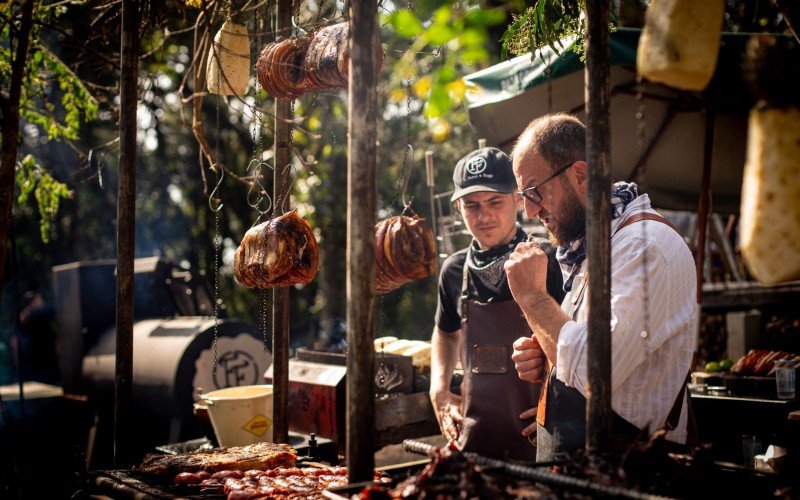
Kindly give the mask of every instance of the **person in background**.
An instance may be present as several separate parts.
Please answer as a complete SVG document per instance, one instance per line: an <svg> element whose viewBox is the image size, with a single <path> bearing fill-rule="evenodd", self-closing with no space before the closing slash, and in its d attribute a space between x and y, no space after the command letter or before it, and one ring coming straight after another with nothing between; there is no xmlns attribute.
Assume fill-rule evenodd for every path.
<svg viewBox="0 0 800 500"><path fill-rule="evenodd" d="M468 154L457 163L453 178L456 190L451 197L473 239L469 247L455 253L444 261L439 278L438 303L432 339L432 355L430 396L444 437L457 442L461 449L500 459L535 460L535 446L521 433L533 420L524 421L519 415L536 405L538 388L518 379L511 358L513 342L521 336L530 336L531 332L511 295L503 268L504 263L513 249L528 237L515 220L520 204L510 158L497 148L482 148ZM553 258L547 288L559 300L562 295L560 270ZM465 373L459 396L451 391L453 373L459 359Z"/></svg>
<svg viewBox="0 0 800 500"><path fill-rule="evenodd" d="M59 383L59 370L56 351L56 338L55 313L52 306L47 305L40 293L32 290L25 293L22 301L23 309L19 316L19 327L18 334L10 340L15 362L18 358L20 363L19 369L22 380L34 380L47 383Z"/></svg>
<svg viewBox="0 0 800 500"><path fill-rule="evenodd" d="M505 264L510 290L534 333L515 341L513 359L520 378L530 382L546 381L537 414L537 461L554 460L559 452L571 453L584 446L587 381L587 294L588 272L594 272L586 258L586 203L587 197L586 128L576 117L557 113L534 120L518 139L513 152L514 171L528 217L539 217L551 235L564 276L564 289L569 293L560 306L547 291L546 280L550 275L546 253L538 244L525 242L518 245ZM695 344L695 270L691 253L677 229L652 209L647 194L639 194L636 184L619 182L614 184L611 195L611 334L613 434L620 436L636 436L644 429L668 428L667 438L680 444L686 441L687 416L684 384L689 371Z"/></svg>

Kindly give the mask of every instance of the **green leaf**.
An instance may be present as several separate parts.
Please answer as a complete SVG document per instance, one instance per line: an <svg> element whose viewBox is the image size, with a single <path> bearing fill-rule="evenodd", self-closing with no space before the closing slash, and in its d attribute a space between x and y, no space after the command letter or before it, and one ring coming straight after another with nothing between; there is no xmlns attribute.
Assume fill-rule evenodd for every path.
<svg viewBox="0 0 800 500"><path fill-rule="evenodd" d="M482 30L471 28L467 28L458 37L460 44L464 47L479 47L484 45L488 38L486 32Z"/></svg>
<svg viewBox="0 0 800 500"><path fill-rule="evenodd" d="M438 85L433 87L425 111L425 116L428 118L435 118L443 115L449 111L451 104L450 98L447 92L444 88L444 86Z"/></svg>
<svg viewBox="0 0 800 500"><path fill-rule="evenodd" d="M454 35L453 31L449 26L441 24L432 24L425 32L425 36L428 42L432 45L443 45L453 39Z"/></svg>
<svg viewBox="0 0 800 500"><path fill-rule="evenodd" d="M451 5L443 5L434 12L433 18L434 24L448 24L451 18Z"/></svg>
<svg viewBox="0 0 800 500"><path fill-rule="evenodd" d="M404 38L414 38L418 36L422 33L423 29L422 23L420 21L412 12L406 9L401 9L389 16L389 21L397 33Z"/></svg>
<svg viewBox="0 0 800 500"><path fill-rule="evenodd" d="M489 53L485 48L481 47L472 47L464 50L460 55L460 59L464 62L469 64L473 64L486 61L489 59Z"/></svg>
<svg viewBox="0 0 800 500"><path fill-rule="evenodd" d="M492 26L502 24L506 19L506 13L504 10L496 9L473 9L468 12L466 18L467 25L488 26Z"/></svg>
<svg viewBox="0 0 800 500"><path fill-rule="evenodd" d="M455 68L452 63L443 66L437 71L436 76L436 83L445 84L450 82L456 79L456 72Z"/></svg>

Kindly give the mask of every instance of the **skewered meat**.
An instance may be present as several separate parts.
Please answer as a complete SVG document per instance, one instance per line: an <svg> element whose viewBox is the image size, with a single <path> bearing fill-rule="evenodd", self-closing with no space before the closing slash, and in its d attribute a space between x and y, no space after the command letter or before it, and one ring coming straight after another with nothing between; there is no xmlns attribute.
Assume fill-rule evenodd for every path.
<svg viewBox="0 0 800 500"><path fill-rule="evenodd" d="M422 279L436 272L437 266L436 249L432 232L425 220L418 217L395 216L380 222L376 226L376 293L384 293L393 290L412 280Z"/></svg>
<svg viewBox="0 0 800 500"><path fill-rule="evenodd" d="M299 284L308 284L314 277L319 267L319 251L317 242L307 221L298 216L295 210L258 225L248 230L235 254L234 270L237 281L250 288L266 288Z"/></svg>
<svg viewBox="0 0 800 500"><path fill-rule="evenodd" d="M139 468L142 473L155 476L172 476L184 472L194 472L205 471L209 473L226 470L271 469L282 466L293 467L296 462L296 452L288 445L263 442L241 447L218 448L213 450L173 455L149 454L145 456Z"/></svg>
<svg viewBox="0 0 800 500"><path fill-rule="evenodd" d="M774 370L775 361L785 359L796 360L800 360L800 356L795 354L783 351L750 350L747 354L738 360L731 368L731 372L740 375L766 376L772 374Z"/></svg>

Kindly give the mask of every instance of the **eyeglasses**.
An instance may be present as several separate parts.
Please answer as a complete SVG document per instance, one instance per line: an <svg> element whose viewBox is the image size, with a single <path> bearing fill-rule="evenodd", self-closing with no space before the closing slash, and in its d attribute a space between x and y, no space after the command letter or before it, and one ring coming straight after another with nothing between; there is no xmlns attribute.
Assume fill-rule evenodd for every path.
<svg viewBox="0 0 800 500"><path fill-rule="evenodd" d="M542 196L538 189L564 172L574 164L574 161L564 165L559 168L552 174L537 185L517 192L517 194L534 204L540 204L542 200Z"/></svg>

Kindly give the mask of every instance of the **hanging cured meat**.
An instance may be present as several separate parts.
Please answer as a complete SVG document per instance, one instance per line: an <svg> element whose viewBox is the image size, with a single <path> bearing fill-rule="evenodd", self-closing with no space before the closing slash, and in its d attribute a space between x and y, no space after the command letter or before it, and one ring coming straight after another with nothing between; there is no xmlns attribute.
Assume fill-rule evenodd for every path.
<svg viewBox="0 0 800 500"><path fill-rule="evenodd" d="M304 66L304 60L312 37L305 37L294 37L268 44L263 50L258 60L256 69L259 81L263 88L272 96L287 99L294 99L303 95L312 87Z"/></svg>
<svg viewBox="0 0 800 500"><path fill-rule="evenodd" d="M396 216L379 222L376 226L376 292L380 294L393 290L412 280L422 279L436 272L437 266L436 248L432 231L424 219L418 217Z"/></svg>
<svg viewBox="0 0 800 500"><path fill-rule="evenodd" d="M316 87L322 90L337 87L347 87L350 55L348 42L349 28L349 23L345 22L324 27L315 33L308 48L305 60L305 66L310 82ZM382 64L383 53L379 45L377 53L376 71L379 71Z"/></svg>
<svg viewBox="0 0 800 500"><path fill-rule="evenodd" d="M317 242L307 221L297 215L296 210L253 227L245 235L235 254L234 270L237 281L250 288L267 288L300 284L308 284L314 277L319 267L319 251Z"/></svg>
<svg viewBox="0 0 800 500"><path fill-rule="evenodd" d="M271 96L286 99L294 99L303 95L313 89L326 90L337 87L347 87L350 55L348 41L349 23L345 22L324 27L311 36L293 37L268 44L262 51L256 65L256 70L261 87ZM379 71L382 64L383 52L378 46L376 71Z"/></svg>

